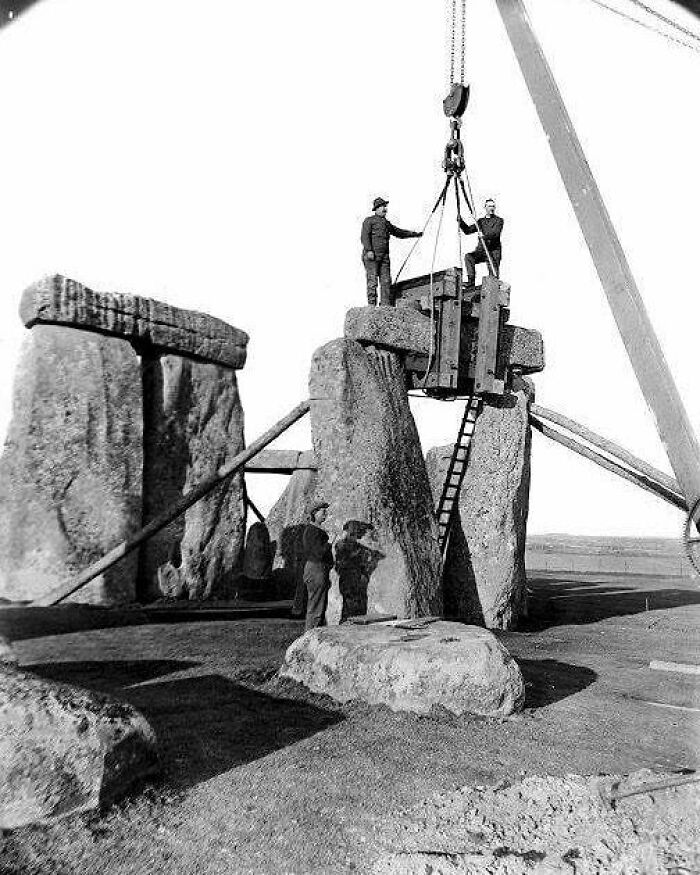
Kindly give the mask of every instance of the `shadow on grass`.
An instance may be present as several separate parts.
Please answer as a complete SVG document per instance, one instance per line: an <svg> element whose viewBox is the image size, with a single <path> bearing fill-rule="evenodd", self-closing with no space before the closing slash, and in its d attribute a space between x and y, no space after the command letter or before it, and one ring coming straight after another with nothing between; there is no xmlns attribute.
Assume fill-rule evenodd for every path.
<svg viewBox="0 0 700 875"><path fill-rule="evenodd" d="M106 661L70 662L24 665L26 669L47 679L63 682L110 694L133 705L146 717L158 736L166 775L175 789L184 789L300 741L344 719L342 715L301 701L283 698L253 689L216 674L156 681L162 675L192 668L198 663L175 660L145 660L141 661Z"/></svg>
<svg viewBox="0 0 700 875"><path fill-rule="evenodd" d="M145 715L157 733L165 750L164 761L169 779L177 788L186 788L298 742L344 719L342 715L299 701L280 698L242 685L219 675L208 675L149 684L123 690L120 695Z"/></svg>
<svg viewBox="0 0 700 875"><path fill-rule="evenodd" d="M162 659L160 660L108 660L55 662L29 665L25 664L23 668L45 679L87 688L95 691L112 694L117 693L134 685L150 681L168 674L196 667L199 663L191 661Z"/></svg>
<svg viewBox="0 0 700 875"><path fill-rule="evenodd" d="M526 685L525 708L541 708L566 698L579 692L594 683L598 673L588 668L551 659L534 660L530 659L517 659Z"/></svg>
<svg viewBox="0 0 700 875"><path fill-rule="evenodd" d="M528 602L530 615L520 623L520 631L539 631L555 626L593 623L613 617L632 615L648 611L665 610L681 607L700 605L700 589L673 587L661 588L653 585L654 578L641 582L639 578L625 578L618 583L613 583L610 579L580 580L569 578L558 580L533 577L527 581L531 592ZM633 585L625 585L626 581Z"/></svg>

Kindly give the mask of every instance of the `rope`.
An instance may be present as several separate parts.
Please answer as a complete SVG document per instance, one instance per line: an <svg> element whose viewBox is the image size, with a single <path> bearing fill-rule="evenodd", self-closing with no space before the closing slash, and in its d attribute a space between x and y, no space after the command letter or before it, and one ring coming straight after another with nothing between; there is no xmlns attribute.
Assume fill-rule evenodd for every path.
<svg viewBox="0 0 700 875"><path fill-rule="evenodd" d="M421 234L424 234L442 199L449 184L449 178L439 193L439 195L422 229ZM402 264L393 282L393 285L397 283L401 274L417 246L422 238L418 237L413 244Z"/></svg>
<svg viewBox="0 0 700 875"><path fill-rule="evenodd" d="M426 371L424 376L422 388L425 388L427 380L433 361L435 352L434 343L434 269L438 244L440 236L450 179L449 176L441 195L441 208L440 215L431 264L430 275L430 307L431 311L430 342L428 361Z"/></svg>
<svg viewBox="0 0 700 875"><path fill-rule="evenodd" d="M689 49L696 52L700 53L700 38L694 35L693 38L698 41L697 46L673 36L658 28L652 26L620 10L610 6L600 0L590 0L593 4L622 18L628 22L635 24L658 35L671 42Z"/></svg>
<svg viewBox="0 0 700 875"><path fill-rule="evenodd" d="M472 219L477 231L478 236L484 250L488 262L490 274L495 277L496 273L495 267L489 250L486 244L485 239L477 221L473 207L474 200L468 174L465 166L464 172L468 189L468 194L463 180L460 175L460 182L463 194Z"/></svg>
<svg viewBox="0 0 700 875"><path fill-rule="evenodd" d="M462 266L462 240L460 231L461 219L461 207L459 186L457 178L455 176L455 192L457 212L457 235L458 247L459 261L460 269Z"/></svg>
<svg viewBox="0 0 700 875"><path fill-rule="evenodd" d="M685 35L691 37L692 39L700 41L700 35L682 25L652 8L640 0L627 0L633 5L641 9L645 12L661 21L665 24Z"/></svg>

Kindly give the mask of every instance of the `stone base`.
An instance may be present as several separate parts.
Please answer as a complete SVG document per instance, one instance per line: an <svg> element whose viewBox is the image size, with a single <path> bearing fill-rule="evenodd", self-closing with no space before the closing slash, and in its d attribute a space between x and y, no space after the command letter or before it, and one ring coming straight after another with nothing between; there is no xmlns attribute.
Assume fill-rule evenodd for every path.
<svg viewBox="0 0 700 875"><path fill-rule="evenodd" d="M37 823L48 823L64 816L92 810L122 793L132 784L157 770L158 764L155 734L143 716L129 705L112 700L105 696L46 681L8 665L1 665L0 670L0 828L9 829Z"/></svg>
<svg viewBox="0 0 700 875"><path fill-rule="evenodd" d="M313 692L327 695L340 702L358 700L373 704L383 704L395 711L429 712L434 705L456 714L471 713L489 716L506 716L523 708L525 692L523 679L517 664L492 633L480 628L440 620L415 630L403 629L391 622L364 626L346 625L317 628L306 633L288 648L279 676L301 683Z"/></svg>

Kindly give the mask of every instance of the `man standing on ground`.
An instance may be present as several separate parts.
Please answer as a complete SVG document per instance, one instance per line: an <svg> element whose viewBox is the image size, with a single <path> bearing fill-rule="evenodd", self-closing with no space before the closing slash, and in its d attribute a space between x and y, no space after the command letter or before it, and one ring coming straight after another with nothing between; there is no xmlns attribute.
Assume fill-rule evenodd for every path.
<svg viewBox="0 0 700 875"><path fill-rule="evenodd" d="M495 214L496 205L494 199L490 198L485 201L485 215L474 224L469 225L460 218L459 222L461 231L467 235L477 233L477 225L480 230L494 266L496 276L498 277L502 254L500 234L501 235L504 223L503 219ZM474 286L476 277L475 264L487 262L488 260L481 237L477 245L473 251L465 255L466 281L468 286Z"/></svg>
<svg viewBox="0 0 700 875"><path fill-rule="evenodd" d="M363 221L361 239L363 250L362 257L366 272L368 305L373 306L377 304L377 285L379 280L381 291L380 303L384 306L393 306L394 302L391 287L391 272L389 250L389 236L400 238L413 238L422 236L422 232L404 230L395 226L386 218L388 201L380 197L376 197L372 205L373 214Z"/></svg>
<svg viewBox="0 0 700 875"><path fill-rule="evenodd" d="M311 522L305 526L303 537L304 564L303 577L308 594L305 630L307 630L323 625L329 586L329 572L334 563L328 535L322 527L327 515L328 503L322 502L313 506L310 514Z"/></svg>

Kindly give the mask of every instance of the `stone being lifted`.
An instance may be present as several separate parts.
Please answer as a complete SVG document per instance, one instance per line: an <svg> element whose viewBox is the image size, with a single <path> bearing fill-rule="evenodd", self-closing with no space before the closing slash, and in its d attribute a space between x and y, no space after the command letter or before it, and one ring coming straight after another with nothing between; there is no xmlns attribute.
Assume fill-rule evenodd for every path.
<svg viewBox="0 0 700 875"><path fill-rule="evenodd" d="M464 290L458 268L435 275L431 318L426 277L397 284L398 308L351 308L345 320L345 336L318 349L311 360L310 389L313 450L317 471L295 468L290 485L269 515L272 537L283 546L278 563L298 583L302 558L293 546L315 500L330 503L327 527L336 550L326 620L334 625L356 615L373 614L412 617L440 614L493 628L513 628L525 606L524 548L528 498L530 437L527 410L534 391L523 375L538 372L545 366L540 333L508 324L508 286L488 277L477 290ZM452 447L430 451L426 465L410 408L408 389L421 387L438 399L478 393L480 406L469 457ZM466 488L448 491L458 478ZM447 514L453 523L450 534L444 529Z"/></svg>

